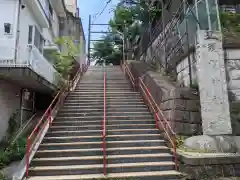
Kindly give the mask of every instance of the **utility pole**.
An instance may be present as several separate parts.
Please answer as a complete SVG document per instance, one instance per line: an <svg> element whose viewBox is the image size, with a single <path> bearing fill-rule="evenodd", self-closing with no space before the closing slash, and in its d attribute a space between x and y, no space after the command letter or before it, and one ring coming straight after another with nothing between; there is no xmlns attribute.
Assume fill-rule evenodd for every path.
<svg viewBox="0 0 240 180"><path fill-rule="evenodd" d="M125 36L124 32L123 35L121 32L113 33L115 32L103 31L93 31L91 30L92 26L109 26L109 24L92 24L91 19L91 15L89 15L89 31L88 38L89 36L88 41L88 58L90 61L91 55L91 53L90 53L92 49L93 49L95 48L91 48L90 43L93 41L101 41L103 40L95 39L91 39L91 34L118 34L122 37L123 45L123 61L125 58L125 48L126 50L125 45L126 41L125 40ZM106 66L106 63L104 59L104 66Z"/></svg>
<svg viewBox="0 0 240 180"><path fill-rule="evenodd" d="M90 61L91 55L90 54L90 50L91 36L91 15L89 15L89 21L88 34L88 67L90 65Z"/></svg>

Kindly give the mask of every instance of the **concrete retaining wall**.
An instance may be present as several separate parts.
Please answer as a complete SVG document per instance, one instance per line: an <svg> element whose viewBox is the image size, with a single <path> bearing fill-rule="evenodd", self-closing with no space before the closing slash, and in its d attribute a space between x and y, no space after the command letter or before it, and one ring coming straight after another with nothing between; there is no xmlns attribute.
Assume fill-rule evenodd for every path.
<svg viewBox="0 0 240 180"><path fill-rule="evenodd" d="M18 109L20 109L20 87L12 84L3 80L0 80L0 142L2 139L6 134L8 126L8 122L11 115Z"/></svg>
<svg viewBox="0 0 240 180"><path fill-rule="evenodd" d="M151 93L155 101L160 108L163 112L166 118L169 122L173 129L177 134L184 135L194 135L202 133L201 122L200 108L199 101L199 96L193 91L188 88L183 88L179 87L172 82L170 78L163 76L156 72L151 71L151 67L146 64L147 63L141 62L136 61L134 62L130 62L129 65L134 77L137 79L137 77L141 77Z"/></svg>
<svg viewBox="0 0 240 180"><path fill-rule="evenodd" d="M239 177L240 175L240 156L236 154L218 154L190 153L191 155L178 154L180 163L179 166L180 171L186 173L187 175L187 179L201 179L210 180L215 179L218 177Z"/></svg>

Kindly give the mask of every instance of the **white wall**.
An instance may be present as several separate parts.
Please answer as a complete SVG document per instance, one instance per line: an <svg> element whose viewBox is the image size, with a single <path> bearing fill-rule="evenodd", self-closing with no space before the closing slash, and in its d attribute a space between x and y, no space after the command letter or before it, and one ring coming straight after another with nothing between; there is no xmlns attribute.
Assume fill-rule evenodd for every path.
<svg viewBox="0 0 240 180"><path fill-rule="evenodd" d="M59 20L57 15L55 11L54 10L52 24L53 24L53 28L52 29L55 36L56 37L60 36L59 35Z"/></svg>
<svg viewBox="0 0 240 180"><path fill-rule="evenodd" d="M76 0L65 0L66 7L68 10L68 11L73 13L73 15L75 15L77 11L77 7Z"/></svg>
<svg viewBox="0 0 240 180"><path fill-rule="evenodd" d="M20 108L20 87L14 85L2 80L0 80L0 142L6 133L8 126L8 121L10 117L16 110Z"/></svg>
<svg viewBox="0 0 240 180"><path fill-rule="evenodd" d="M18 0L0 0L0 13L1 11L0 20L0 60L10 60L14 59L15 46L15 42L17 25L17 18L18 4ZM8 35L4 34L4 23L10 23L12 26L12 34Z"/></svg>
<svg viewBox="0 0 240 180"><path fill-rule="evenodd" d="M7 60L14 59L15 46L16 38L17 24L18 0L0 0L0 10L1 14L0 19L0 60ZM43 35L46 40L50 40L50 42L54 42L53 41L59 34L59 20L55 11L54 12L54 17L52 23L53 25L53 29L45 29L43 30L37 22L34 16L34 12L32 12L26 5L25 8L21 9L20 12L20 28L19 26L20 32L20 36L18 48L18 57L17 62L20 63L26 62L29 58L27 45L28 43L28 29L29 25L37 26L39 30ZM13 34L9 35L4 34L4 23L8 23L12 24L12 33ZM41 3L46 1L43 0L39 2L41 2ZM42 6L46 6L43 3ZM53 31L53 34L50 32Z"/></svg>
<svg viewBox="0 0 240 180"><path fill-rule="evenodd" d="M21 62L27 62L29 59L29 55L27 46L28 44L28 35L29 27L30 25L34 26L36 25L41 33L42 31L42 30L33 15L33 14L27 6L25 8L21 10L20 17L20 28L19 26L20 31L20 35L18 49L18 60L16 60L20 63ZM34 39L33 40L34 42Z"/></svg>
<svg viewBox="0 0 240 180"><path fill-rule="evenodd" d="M80 63L82 69L82 65L84 64L85 66L87 64L86 59L86 53L84 39L82 34L80 37L80 59L79 63Z"/></svg>
<svg viewBox="0 0 240 180"><path fill-rule="evenodd" d="M43 35L45 39L51 41L49 42L53 43L55 39L59 36L59 19L57 14L55 10L53 8L53 18L51 20L52 25L52 29L48 28L50 29L44 28L43 31Z"/></svg>

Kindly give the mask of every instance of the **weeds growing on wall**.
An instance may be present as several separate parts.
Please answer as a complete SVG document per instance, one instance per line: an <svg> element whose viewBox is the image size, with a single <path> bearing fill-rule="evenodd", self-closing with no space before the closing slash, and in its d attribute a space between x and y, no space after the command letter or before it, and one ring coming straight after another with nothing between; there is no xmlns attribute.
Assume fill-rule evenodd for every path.
<svg viewBox="0 0 240 180"><path fill-rule="evenodd" d="M185 136L176 136L176 147L179 148L183 145L186 138Z"/></svg>
<svg viewBox="0 0 240 180"><path fill-rule="evenodd" d="M10 117L8 123L8 127L6 136L3 139L1 143L0 156L0 169L11 163L11 162L20 160L24 157L25 151L26 137L20 137L17 141L12 143L12 141L20 127L20 110L16 110ZM2 176L0 173L0 180L1 180Z"/></svg>
<svg viewBox="0 0 240 180"><path fill-rule="evenodd" d="M223 32L240 33L240 13L223 12L220 12L220 16L223 30Z"/></svg>
<svg viewBox="0 0 240 180"><path fill-rule="evenodd" d="M0 180L5 180L5 179L4 175L0 172Z"/></svg>
<svg viewBox="0 0 240 180"><path fill-rule="evenodd" d="M0 150L0 169L8 165L12 162L21 160L24 157L26 149L26 137L21 137L15 142L9 145L6 149ZM0 179L1 180L1 177Z"/></svg>

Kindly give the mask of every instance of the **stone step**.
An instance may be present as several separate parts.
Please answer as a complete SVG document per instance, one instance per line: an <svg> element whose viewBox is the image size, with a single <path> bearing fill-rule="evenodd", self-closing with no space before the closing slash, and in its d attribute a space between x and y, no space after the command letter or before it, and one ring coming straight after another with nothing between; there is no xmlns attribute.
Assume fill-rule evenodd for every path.
<svg viewBox="0 0 240 180"><path fill-rule="evenodd" d="M100 85L102 84L103 86L104 82L103 79L96 80L90 79L84 79L86 80L82 80L77 86L77 87L82 86L91 86L95 84ZM107 80L106 83L108 85L116 85L114 84L121 85L129 85L128 80L124 79L122 80Z"/></svg>
<svg viewBox="0 0 240 180"><path fill-rule="evenodd" d="M84 130L80 131L48 131L47 135L45 136L95 136L100 135L102 134L102 130ZM139 134L156 134L161 132L157 129L155 128L153 129L117 129L111 130L107 129L107 134L110 135L117 135L132 134L137 136Z"/></svg>
<svg viewBox="0 0 240 180"><path fill-rule="evenodd" d="M126 107L122 106L118 107L114 106L116 107L111 107L107 106L106 108L106 112L110 113L115 112L124 112L124 113L128 112L132 113L130 112L138 112L136 111L145 112L149 112L148 108L146 107L128 107L130 106ZM102 107L96 108L92 108L88 107L90 108L83 108L69 109L61 108L59 111L59 115L62 114L66 114L68 113L70 114L74 113L72 114L79 113L85 113L89 114L87 113L99 112L103 112L104 108Z"/></svg>
<svg viewBox="0 0 240 180"><path fill-rule="evenodd" d="M115 178L119 180L133 179L142 180L176 180L181 178L182 176L182 174L174 170L170 170L172 171L164 171L138 172L131 172L124 173L126 172L116 173L109 173L108 176L109 179L115 179ZM101 173L99 174L92 174L82 175L78 175L56 176L40 176L30 177L29 180L73 180L87 180L92 179L90 180L97 179L105 179L106 177Z"/></svg>
<svg viewBox="0 0 240 180"><path fill-rule="evenodd" d="M75 99L69 100L65 100L64 105L88 105L97 104L95 103L103 105L104 99L102 98L95 98L90 100L86 98L82 98L80 99ZM113 99L111 98L107 98L106 100L107 104L120 104L125 105L127 103L131 104L134 103L144 103L143 99L141 98L128 98L130 99L122 98Z"/></svg>
<svg viewBox="0 0 240 180"><path fill-rule="evenodd" d="M97 142L102 140L102 136L58 136L60 137L53 136L51 137L47 136L49 137L44 137L43 142L44 143L58 143L75 142ZM138 136L129 134L131 135L107 135L106 140L109 141L115 141L140 140L163 140L163 138L158 134L138 134Z"/></svg>
<svg viewBox="0 0 240 180"><path fill-rule="evenodd" d="M103 109L103 104L99 103L94 103L96 104L83 104L77 105L79 104L71 105L66 105L62 106L62 109L61 107L60 111L63 110L67 110L84 109ZM119 109L124 108L137 108L141 107L140 108L144 107L147 108L147 106L143 103L138 103L124 104L118 103L120 104L112 103L107 103L107 108L121 108Z"/></svg>
<svg viewBox="0 0 240 180"><path fill-rule="evenodd" d="M101 97L103 101L104 96L103 92L99 93L86 93L75 95L77 94L73 95L68 95L66 98L66 100L79 99L77 100L85 99L89 99L91 102L91 99L95 99L96 98L101 99ZM118 99L125 98L123 99L131 98L135 99L137 98L141 98L141 96L137 93L132 93L127 92L127 93L123 94L125 93L115 93L117 94L111 93L106 93L106 99Z"/></svg>
<svg viewBox="0 0 240 180"><path fill-rule="evenodd" d="M99 118L99 120L91 120L87 121L79 120L73 120L57 121L53 121L52 125L64 126L68 126L72 125L79 126L98 125L102 125L103 121L103 120ZM144 120L146 119L138 120L110 120L108 118L106 124L108 125L112 125L133 124L154 124L155 122L155 121L151 119L152 120Z"/></svg>
<svg viewBox="0 0 240 180"><path fill-rule="evenodd" d="M53 124L50 128L51 131L73 131L90 130L100 130L102 129L102 125L78 125L80 126L72 124L67 126L62 126L55 124ZM156 124L155 123L153 124L126 124L110 125L106 125L107 130L120 129L151 129L156 128Z"/></svg>
<svg viewBox="0 0 240 180"><path fill-rule="evenodd" d="M153 119L153 116L149 113L150 114L138 115L140 114L132 115L123 114L119 116L113 115L108 115L106 116L106 120L136 120L149 119ZM65 116L57 116L54 121L60 121L64 120L62 121L71 120L78 120L76 121L82 120L86 121L90 120L94 120L94 121L98 120L103 119L103 116L98 116L94 115L92 116L69 116L71 117Z"/></svg>
<svg viewBox="0 0 240 180"><path fill-rule="evenodd" d="M84 149L101 148L102 146L102 141L94 142L68 142L60 143L56 142L50 143L42 143L41 146L46 146L50 149ZM165 142L164 140L156 139L158 140L153 139L155 140L135 140L117 141L108 141L107 144L107 148L115 148L124 147L128 147L149 146L165 146Z"/></svg>
<svg viewBox="0 0 240 180"><path fill-rule="evenodd" d="M82 165L87 164L85 165L94 164L99 164L103 163L103 156L101 155L99 156L87 156L77 157L79 156L73 157L67 157L69 156L63 157L53 157L37 158L33 159L32 163L30 164L33 166L42 166L71 165ZM155 162L168 161L172 161L173 159L172 155L169 153L154 153L150 154L137 154L117 155L108 155L107 157L107 161L109 164L114 163L127 163L148 162Z"/></svg>
<svg viewBox="0 0 240 180"><path fill-rule="evenodd" d="M102 147L96 148L71 148L64 146L55 145L51 147L49 147L46 145L40 145L39 149L38 150L35 155L35 158L54 157L79 157L90 156L103 155L103 151ZM128 147L123 147L107 148L107 155L120 155L139 154L145 154L164 153L170 153L170 151L168 147L164 146L158 146L160 145L156 146L148 146Z"/></svg>
<svg viewBox="0 0 240 180"><path fill-rule="evenodd" d="M79 117L94 116L98 116L99 118L103 117L104 112L102 111L96 111L98 112L92 111L93 112L89 111L85 112L87 111L83 112L74 112L76 113L61 112L57 114L57 117L66 117L70 118L73 117L77 117L81 116ZM127 112L121 111L123 112L119 111L118 112L110 111L112 112L108 111L106 112L106 116L132 116L130 117L137 116L142 116L149 115L150 117L151 113L147 110L146 110L142 112L136 112L138 111L132 112Z"/></svg>
<svg viewBox="0 0 240 180"><path fill-rule="evenodd" d="M83 174L87 174L102 173L103 171L103 165L101 164L93 164L91 165L79 165L63 166L57 165L59 166L35 166L30 168L29 171L29 175L32 176L41 176L62 175L66 175ZM162 162L149 162L129 163L123 163L109 164L107 165L108 169L108 173L133 172L156 171L160 171L173 170L174 168L174 163L169 161L163 162L165 161Z"/></svg>
<svg viewBox="0 0 240 180"><path fill-rule="evenodd" d="M96 102L96 101L103 104L104 100L104 98L103 97L91 96L93 97L87 96L83 97L79 97L75 98L74 97L70 97L65 100L65 103L76 103L87 102L89 103ZM135 102L144 101L140 98L142 97L138 97L135 95L133 96L121 96L123 97L115 96L117 97L106 96L106 102L129 102L127 101Z"/></svg>
<svg viewBox="0 0 240 180"><path fill-rule="evenodd" d="M102 89L104 86L104 84L102 83L94 83L96 84L90 83L80 83L80 84L76 86L75 90L81 90L81 88L86 88L91 89L91 88L93 89L101 87ZM115 84L111 83L106 84L106 87L109 88L127 88L132 87L129 85L131 84L127 82L125 83L117 83L119 84L113 83Z"/></svg>
<svg viewBox="0 0 240 180"><path fill-rule="evenodd" d="M98 91L96 92L101 91L105 90L104 89L103 87L95 87L94 89L94 87L90 89L90 88L83 87L78 89L77 87L73 92L70 93L86 92L90 91L93 92ZM110 92L113 91L127 91L132 92L132 88L130 86L128 87L106 87L107 92L110 91Z"/></svg>
<svg viewBox="0 0 240 180"><path fill-rule="evenodd" d="M95 96L99 95L103 95L103 92L105 91L101 91L99 90L97 91L86 91L72 92L68 94L68 97L72 96L77 97L85 95L91 95ZM124 91L121 90L117 91L106 91L106 95L118 96L133 95L140 95L140 93L138 92L128 91Z"/></svg>

